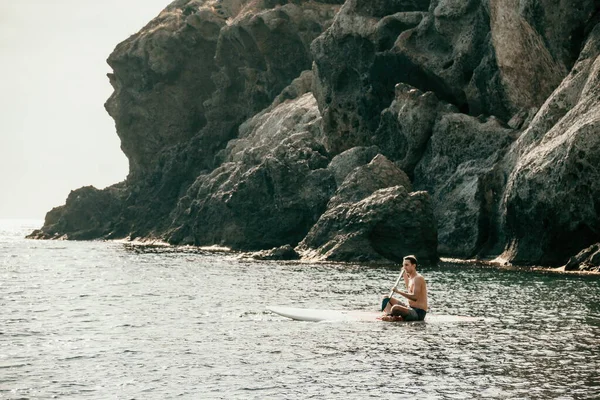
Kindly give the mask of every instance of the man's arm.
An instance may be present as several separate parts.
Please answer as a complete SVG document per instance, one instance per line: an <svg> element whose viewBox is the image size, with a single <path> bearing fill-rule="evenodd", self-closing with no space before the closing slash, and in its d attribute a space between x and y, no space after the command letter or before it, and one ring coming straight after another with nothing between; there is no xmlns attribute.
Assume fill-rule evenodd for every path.
<svg viewBox="0 0 600 400"><path fill-rule="evenodd" d="M412 301L416 301L420 298L422 291L424 280L424 278L419 276L415 280L414 285L414 289L413 293L404 292L396 289L394 289L394 292L401 295L406 298Z"/></svg>

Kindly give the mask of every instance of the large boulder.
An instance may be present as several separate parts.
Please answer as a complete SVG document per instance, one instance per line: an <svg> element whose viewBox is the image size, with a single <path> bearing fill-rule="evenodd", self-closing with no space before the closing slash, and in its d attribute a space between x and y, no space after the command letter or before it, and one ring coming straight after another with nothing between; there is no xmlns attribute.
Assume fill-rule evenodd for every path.
<svg viewBox="0 0 600 400"><path fill-rule="evenodd" d="M363 200L355 203L343 203L327 210L313 227L297 249L304 258L315 260L362 262L385 262L390 260L398 262L407 254L414 254L424 262L437 262L437 232L429 195L425 192L416 192L410 193L402 185L389 188L379 190Z"/></svg>
<svg viewBox="0 0 600 400"><path fill-rule="evenodd" d="M335 163L334 170L343 171L352 164L357 165L352 172L348 173L327 205L326 211L298 247L299 253L305 258L316 260L343 261L372 261L383 262L402 260L402 253L418 253L431 261L437 258L435 247L435 223L431 217L429 197L426 193L411 195L412 185L407 175L386 157L378 153L369 163L360 163L373 148L356 147L336 156L330 165ZM423 238L423 243L416 245Z"/></svg>
<svg viewBox="0 0 600 400"><path fill-rule="evenodd" d="M335 194L328 203L327 207L332 208L347 202L354 203L362 200L380 189L401 185L408 191L412 191L412 186L408 177L405 173L383 155L377 155L366 165L355 168L353 172L349 174L338 188Z"/></svg>
<svg viewBox="0 0 600 400"><path fill-rule="evenodd" d="M338 186L342 184L348 174L349 174L357 167L368 164L379 152L379 149L375 146L366 147L356 146L337 155L333 158L327 168L331 170L334 175L336 182Z"/></svg>
<svg viewBox="0 0 600 400"><path fill-rule="evenodd" d="M578 61L569 75L542 107L528 128L517 141L508 157L514 166L508 180L503 202L504 224L507 245L502 258L515 263L531 263L547 265L562 265L574 254L600 240L600 137L600 26L596 26L591 33Z"/></svg>

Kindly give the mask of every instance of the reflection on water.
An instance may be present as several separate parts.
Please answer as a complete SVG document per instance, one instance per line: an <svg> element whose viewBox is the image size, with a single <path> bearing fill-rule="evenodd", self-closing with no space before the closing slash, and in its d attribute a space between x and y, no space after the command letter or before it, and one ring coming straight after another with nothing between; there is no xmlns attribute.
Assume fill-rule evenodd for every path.
<svg viewBox="0 0 600 400"><path fill-rule="evenodd" d="M399 270L351 265L314 265L291 263L242 261L233 256L194 249L140 248L119 243L89 242L82 243L29 241L21 239L28 227L0 227L0 398L129 398L152 399L179 398L299 399L312 398L376 399L407 398L456 399L486 398L593 399L600 397L600 304L600 281L590 277L565 276L452 265L421 268L428 281L432 312L486 317L475 323L399 324L377 322L347 323L307 323L288 320L265 312L266 305L367 310L377 308L380 295L388 291Z"/></svg>

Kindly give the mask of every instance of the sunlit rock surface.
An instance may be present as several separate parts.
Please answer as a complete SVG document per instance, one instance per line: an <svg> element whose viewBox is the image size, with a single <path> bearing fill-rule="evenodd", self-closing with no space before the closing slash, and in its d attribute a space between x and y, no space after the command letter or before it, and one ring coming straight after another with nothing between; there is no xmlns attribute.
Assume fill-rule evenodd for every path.
<svg viewBox="0 0 600 400"><path fill-rule="evenodd" d="M362 200L380 189L386 188L399 185L403 186L406 190L411 191L412 185L408 177L405 173L389 160L385 156L377 155L368 164L356 168L349 174L345 178L328 204L328 208L333 208L342 203L355 202Z"/></svg>
<svg viewBox="0 0 600 400"><path fill-rule="evenodd" d="M509 177L503 202L504 228L508 244L503 257L521 263L559 264L566 262L569 257L598 241L600 231L600 26L596 26L590 35L573 70L541 108L529 127L518 140L510 154L516 164Z"/></svg>

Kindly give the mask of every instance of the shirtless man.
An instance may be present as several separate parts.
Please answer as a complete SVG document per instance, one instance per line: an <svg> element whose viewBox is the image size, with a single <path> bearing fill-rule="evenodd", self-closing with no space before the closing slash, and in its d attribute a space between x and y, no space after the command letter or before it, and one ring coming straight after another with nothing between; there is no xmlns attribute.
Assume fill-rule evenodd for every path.
<svg viewBox="0 0 600 400"><path fill-rule="evenodd" d="M416 270L417 262L416 257L411 255L404 257L403 262L404 273L403 278L408 291L404 292L394 288L394 292L408 299L409 308L401 304L399 300L391 298L384 311L389 314L381 319L389 321L403 320L406 321L420 321L424 320L428 308L427 291L426 283L422 275L418 274Z"/></svg>

